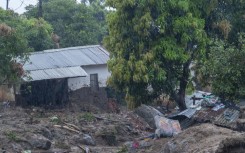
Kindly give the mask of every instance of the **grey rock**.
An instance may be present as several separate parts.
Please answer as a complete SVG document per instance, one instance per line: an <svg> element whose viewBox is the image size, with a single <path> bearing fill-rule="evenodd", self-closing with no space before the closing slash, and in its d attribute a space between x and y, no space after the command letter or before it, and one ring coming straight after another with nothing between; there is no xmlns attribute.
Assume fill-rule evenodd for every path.
<svg viewBox="0 0 245 153"><path fill-rule="evenodd" d="M42 127L41 129L42 135L50 140L54 139L53 138L53 136L51 132L48 128Z"/></svg>
<svg viewBox="0 0 245 153"><path fill-rule="evenodd" d="M28 133L28 137L27 135L26 139L30 145L34 148L40 149L44 149L46 150L50 149L51 145L51 144L50 140L41 135L31 134L29 135Z"/></svg>
<svg viewBox="0 0 245 153"><path fill-rule="evenodd" d="M71 137L73 138L71 138L73 142L80 144L83 144L88 145L95 146L96 144L94 140L91 136L87 134L82 134L84 135L75 135Z"/></svg>
<svg viewBox="0 0 245 153"><path fill-rule="evenodd" d="M154 108L153 107L142 104L141 106L137 108L134 112L135 113L142 118L148 123L151 128L156 129L156 127L154 117L158 115L159 116L164 116L161 112Z"/></svg>

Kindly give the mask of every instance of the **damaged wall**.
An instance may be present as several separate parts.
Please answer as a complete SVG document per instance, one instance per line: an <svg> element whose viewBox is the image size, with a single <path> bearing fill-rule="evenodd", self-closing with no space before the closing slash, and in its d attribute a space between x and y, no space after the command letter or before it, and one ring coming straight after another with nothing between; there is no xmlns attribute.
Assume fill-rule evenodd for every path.
<svg viewBox="0 0 245 153"><path fill-rule="evenodd" d="M64 106L68 101L69 100L68 95L68 86L67 79L55 79L51 80L45 80L29 82L21 85L20 90L20 94L16 95L16 104L18 105L25 106L29 105L36 106Z"/></svg>

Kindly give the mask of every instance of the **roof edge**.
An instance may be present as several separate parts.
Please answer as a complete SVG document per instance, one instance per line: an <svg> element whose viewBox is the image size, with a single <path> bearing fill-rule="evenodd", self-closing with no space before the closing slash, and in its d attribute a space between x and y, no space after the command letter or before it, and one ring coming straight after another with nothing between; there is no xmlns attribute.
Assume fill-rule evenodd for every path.
<svg viewBox="0 0 245 153"><path fill-rule="evenodd" d="M101 45L89 45L85 46L81 46L71 47L63 48L55 49L51 49L40 51L33 52L29 53L32 55L35 54L39 54L48 53L57 52L69 50L81 49L86 48L102 47L104 49Z"/></svg>

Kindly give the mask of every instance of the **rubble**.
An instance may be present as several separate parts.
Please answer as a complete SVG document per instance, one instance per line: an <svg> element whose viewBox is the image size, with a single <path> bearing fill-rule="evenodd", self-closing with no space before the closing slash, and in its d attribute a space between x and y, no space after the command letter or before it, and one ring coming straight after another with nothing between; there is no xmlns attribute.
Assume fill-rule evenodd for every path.
<svg viewBox="0 0 245 153"><path fill-rule="evenodd" d="M170 141L163 146L160 152L165 153L192 153L196 152L197 153L201 152L218 153L229 153L240 150L241 151L237 153L242 153L242 149L244 152L245 146L245 137L244 133L235 132L229 129L218 127L214 125L210 124L200 124L202 125L192 127L181 133L175 137Z"/></svg>
<svg viewBox="0 0 245 153"><path fill-rule="evenodd" d="M215 102L214 106L205 107L201 105L203 99L199 99L195 101L195 105L191 105L185 111L174 113L169 115L163 114L153 107L145 105L141 106L134 111L126 111L122 108L120 112L105 113L109 111L103 113L95 111L85 112L78 108L74 109L69 108L65 109L49 110L43 110L39 111L39 108L29 108L23 109L19 107L12 107L8 108L4 111L0 111L1 120L0 121L0 147L7 152L20 152L29 151L33 152L37 151L44 152L58 152L62 153L69 152L90 152L97 153L105 152L118 153L126 150L130 153L152 153L203 152L220 152L226 149L240 149L236 146L240 145L244 149L244 138L245 134L216 126L217 125L240 131L245 131L245 123L244 118L238 118L244 116L244 109L238 110L234 107L230 107L224 103L225 109L220 102ZM205 122L213 123L211 124L202 124ZM72 107L77 107L74 103Z"/></svg>
<svg viewBox="0 0 245 153"><path fill-rule="evenodd" d="M163 137L171 137L176 135L180 133L181 132L181 128L179 122L175 120L168 119L164 117L158 116L158 115L154 117L155 123L157 128L155 132L155 133L158 138Z"/></svg>
<svg viewBox="0 0 245 153"><path fill-rule="evenodd" d="M144 136L147 131L144 131L144 124L143 119L137 117L131 112L126 112L119 114L111 114L107 113L101 114L95 114L90 112L92 119L91 121L84 117L88 112L71 112L68 110L63 109L51 110L43 110L41 114L36 108L28 108L24 109L20 107L12 107L5 111L0 111L1 118L0 123L0 147L9 152L22 152L28 150L32 152L38 151L43 152L57 152L61 153L68 152L82 152L83 148L89 147L90 152L117 152L119 147L124 143Z"/></svg>

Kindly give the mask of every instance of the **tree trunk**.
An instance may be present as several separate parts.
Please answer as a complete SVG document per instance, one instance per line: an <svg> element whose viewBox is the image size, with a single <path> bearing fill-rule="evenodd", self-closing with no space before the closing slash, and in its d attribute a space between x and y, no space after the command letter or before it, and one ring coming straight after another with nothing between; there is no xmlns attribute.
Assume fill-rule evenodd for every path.
<svg viewBox="0 0 245 153"><path fill-rule="evenodd" d="M43 13L42 4L42 0L39 0L39 4L38 13L38 17L41 18L43 17Z"/></svg>
<svg viewBox="0 0 245 153"><path fill-rule="evenodd" d="M9 0L7 0L6 3L6 10L10 9L9 8Z"/></svg>
<svg viewBox="0 0 245 153"><path fill-rule="evenodd" d="M181 110L185 110L187 107L185 101L185 95L187 94L185 94L188 82L190 70L189 69L190 63L191 65L191 60L188 60L183 66L183 72L182 76L180 80L180 83L179 88L180 88L177 96L177 100L176 101L180 109Z"/></svg>

